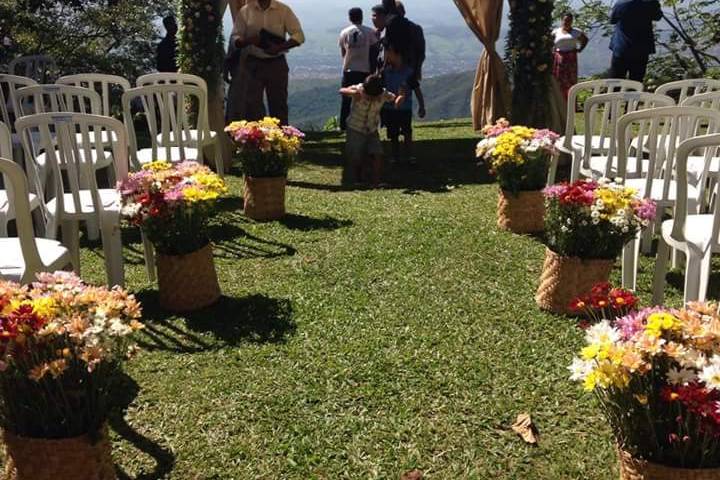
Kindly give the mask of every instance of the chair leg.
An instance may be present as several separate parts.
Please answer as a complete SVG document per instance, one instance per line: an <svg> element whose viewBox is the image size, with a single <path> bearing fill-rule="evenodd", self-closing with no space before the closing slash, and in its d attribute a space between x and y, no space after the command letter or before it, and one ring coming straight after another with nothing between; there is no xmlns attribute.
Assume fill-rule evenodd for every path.
<svg viewBox="0 0 720 480"><path fill-rule="evenodd" d="M571 173L570 182L576 182L580 177L580 169L582 160L581 153L577 150L573 148L573 156L571 168Z"/></svg>
<svg viewBox="0 0 720 480"><path fill-rule="evenodd" d="M706 301L709 282L709 280L712 268L712 250L708 248L708 252L704 256L701 263L700 277L699 282L700 282L698 300L702 302Z"/></svg>
<svg viewBox="0 0 720 480"><path fill-rule="evenodd" d="M118 216L107 214L101 220L101 226L103 250L105 258L106 273L109 287L117 286L124 287L124 271L121 232Z"/></svg>
<svg viewBox="0 0 720 480"><path fill-rule="evenodd" d="M552 156L548 173L547 186L554 185L556 181L557 171L559 159L559 154L557 153Z"/></svg>
<svg viewBox="0 0 720 480"><path fill-rule="evenodd" d="M664 302L664 292L666 283L667 267L670 252L670 248L661 235L659 241L653 283L653 294L652 305L662 305Z"/></svg>
<svg viewBox="0 0 720 480"><path fill-rule="evenodd" d="M624 247L622 255L622 285L624 289L632 290L636 290L636 283L638 263L638 251L640 243L638 238L634 238Z"/></svg>
<svg viewBox="0 0 720 480"><path fill-rule="evenodd" d="M144 232L141 233L143 244L144 250L144 254L148 279L151 283L155 282L156 278L155 255L154 249L152 244L144 233Z"/></svg>
<svg viewBox="0 0 720 480"><path fill-rule="evenodd" d="M649 255L652 250L652 242L656 227L656 223L652 223L649 227L643 230L642 235L641 252L645 255Z"/></svg>
<svg viewBox="0 0 720 480"><path fill-rule="evenodd" d="M700 280L702 265L702 258L691 251L689 251L687 257L687 265L685 271L685 287L684 298L685 304L699 300Z"/></svg>
<svg viewBox="0 0 720 480"><path fill-rule="evenodd" d="M218 135L213 144L214 157L214 161L217 172L220 177L224 179L225 173L225 168L223 156L223 146L221 142L223 141Z"/></svg>
<svg viewBox="0 0 720 480"><path fill-rule="evenodd" d="M80 277L80 265L79 242L79 221L66 220L62 222L62 242L68 249L70 253L74 272Z"/></svg>
<svg viewBox="0 0 720 480"><path fill-rule="evenodd" d="M5 238L8 236L8 232L7 228L8 220L7 216L4 214L0 214L0 238Z"/></svg>

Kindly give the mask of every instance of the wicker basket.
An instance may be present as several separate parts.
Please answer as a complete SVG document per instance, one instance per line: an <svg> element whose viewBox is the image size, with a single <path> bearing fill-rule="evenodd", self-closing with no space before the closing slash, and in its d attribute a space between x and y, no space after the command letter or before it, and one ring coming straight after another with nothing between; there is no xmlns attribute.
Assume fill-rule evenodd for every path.
<svg viewBox="0 0 720 480"><path fill-rule="evenodd" d="M221 294L213 258L212 246L209 244L199 250L190 254L176 256L158 255L157 262L159 293L159 300L162 307L172 312L191 312L212 305L220 298Z"/></svg>
<svg viewBox="0 0 720 480"><path fill-rule="evenodd" d="M619 450L620 470L620 480L720 480L720 469L685 469L669 467L637 459L627 452Z"/></svg>
<svg viewBox="0 0 720 480"><path fill-rule="evenodd" d="M498 228L520 234L536 233L544 231L544 220L545 208L544 197L542 191L534 191L518 192L517 195L501 189L498 198L497 213L498 217L497 222Z"/></svg>
<svg viewBox="0 0 720 480"><path fill-rule="evenodd" d="M560 314L570 314L569 304L574 299L588 292L595 284L608 281L614 264L614 260L585 260L578 258L560 256L547 248L545 261L540 280L540 285L536 295L536 302L541 309Z"/></svg>
<svg viewBox="0 0 720 480"><path fill-rule="evenodd" d="M285 197L286 177L257 178L245 176L244 204L245 216L258 221L268 221L277 220L285 216L286 211L285 206Z"/></svg>
<svg viewBox="0 0 720 480"><path fill-rule="evenodd" d="M103 428L99 441L94 444L87 435L75 438L54 440L24 438L4 431L4 439L6 447L6 461L3 480L117 480L111 455L111 446L107 433L107 428Z"/></svg>

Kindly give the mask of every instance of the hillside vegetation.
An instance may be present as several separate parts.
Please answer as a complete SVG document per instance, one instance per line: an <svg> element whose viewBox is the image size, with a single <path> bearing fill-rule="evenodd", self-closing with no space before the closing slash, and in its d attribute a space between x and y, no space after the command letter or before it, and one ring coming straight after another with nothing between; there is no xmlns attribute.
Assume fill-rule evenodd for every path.
<svg viewBox="0 0 720 480"><path fill-rule="evenodd" d="M339 114L340 104L340 97L338 93L340 84L339 80L291 80L289 101L292 122L306 129L320 129L329 118ZM470 100L475 72L463 72L429 78L423 81L423 90L426 98L427 120L438 120L469 117L470 113Z"/></svg>

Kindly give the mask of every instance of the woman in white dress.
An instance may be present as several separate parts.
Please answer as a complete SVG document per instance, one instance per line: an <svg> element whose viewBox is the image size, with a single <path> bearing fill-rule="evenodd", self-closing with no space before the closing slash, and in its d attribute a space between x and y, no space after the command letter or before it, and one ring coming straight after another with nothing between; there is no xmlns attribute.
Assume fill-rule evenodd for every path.
<svg viewBox="0 0 720 480"><path fill-rule="evenodd" d="M583 32L573 27L574 16L570 13L566 13L563 17L562 24L563 25L553 31L554 41L554 59L553 74L558 81L564 94L564 97L567 101L569 90L578 82L578 54L587 46L588 38Z"/></svg>

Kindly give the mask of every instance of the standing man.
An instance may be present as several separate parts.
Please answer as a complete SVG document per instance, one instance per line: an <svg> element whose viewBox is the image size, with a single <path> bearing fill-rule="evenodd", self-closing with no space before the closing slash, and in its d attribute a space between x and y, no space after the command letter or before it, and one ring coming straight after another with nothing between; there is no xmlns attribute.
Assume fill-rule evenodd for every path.
<svg viewBox="0 0 720 480"><path fill-rule="evenodd" d="M413 48L414 49L415 63L412 67L414 70L414 76L418 81L422 80L422 69L426 56L426 42L423 29L420 25L409 20L407 20L411 28ZM398 13L401 17L406 18L406 10L404 5L401 0L396 0L396 6Z"/></svg>
<svg viewBox="0 0 720 480"><path fill-rule="evenodd" d="M242 77L247 83L245 92L246 96L246 120L259 120L265 115L264 96L266 95L270 115L279 119L283 125L288 125L288 80L289 70L285 54L291 49L301 45L306 40L299 21L293 11L285 4L277 0L251 0L238 12L231 38L237 48L247 48L247 57L244 63Z"/></svg>
<svg viewBox="0 0 720 480"><path fill-rule="evenodd" d="M168 16L163 19L163 24L166 30L166 36L158 43L157 52L156 65L158 72L178 72L177 59L177 43L176 38L178 30L177 24L174 16Z"/></svg>
<svg viewBox="0 0 720 480"><path fill-rule="evenodd" d="M615 78L629 78L633 80L642 82L645 76L650 55L655 53L655 39L653 21L657 21L664 17L659 0L618 0L613 7L611 14L611 23L615 25L610 47L613 52L611 67L611 75Z"/></svg>
<svg viewBox="0 0 720 480"><path fill-rule="evenodd" d="M363 83L370 73L370 49L379 41L376 32L371 28L363 25L363 11L359 8L352 8L349 12L349 19L352 24L340 32L339 42L343 63L342 87L345 88ZM340 129L345 131L347 126L347 119L350 113L352 98L348 96L343 96L340 119Z"/></svg>

